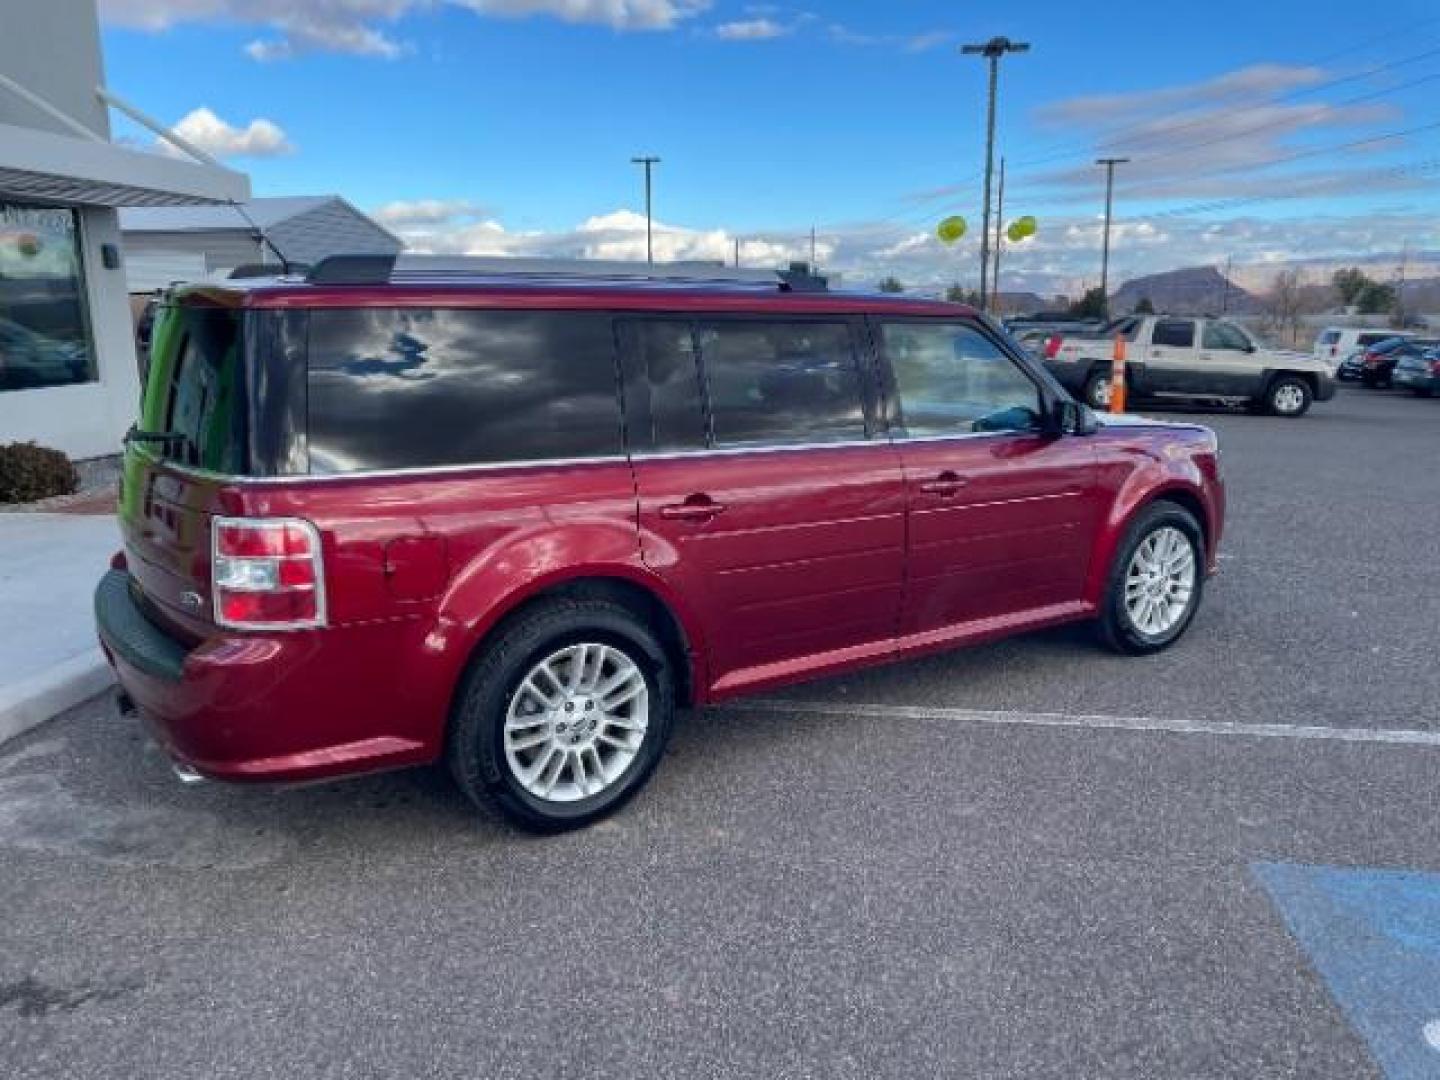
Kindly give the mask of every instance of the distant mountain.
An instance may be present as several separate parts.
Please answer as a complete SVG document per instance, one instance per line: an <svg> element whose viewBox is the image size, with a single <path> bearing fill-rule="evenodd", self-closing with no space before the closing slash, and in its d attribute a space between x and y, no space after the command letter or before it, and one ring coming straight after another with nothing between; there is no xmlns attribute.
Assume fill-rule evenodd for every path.
<svg viewBox="0 0 1440 1080"><path fill-rule="evenodd" d="M1186 313L1218 313L1223 310L1233 314L1254 313L1261 306L1258 298L1230 280L1212 266L1182 268L1132 279L1125 282L1110 298L1110 310L1116 314L1129 313L1146 297L1157 312Z"/></svg>

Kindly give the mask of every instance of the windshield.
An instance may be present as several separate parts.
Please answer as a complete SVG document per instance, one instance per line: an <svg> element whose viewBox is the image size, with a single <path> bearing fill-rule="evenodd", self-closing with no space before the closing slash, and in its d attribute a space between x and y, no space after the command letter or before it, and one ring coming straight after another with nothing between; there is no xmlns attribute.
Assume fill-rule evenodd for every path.
<svg viewBox="0 0 1440 1080"><path fill-rule="evenodd" d="M163 433L174 438L146 442L152 452L170 460L215 472L236 473L244 472L244 436L241 375L242 361L240 312L227 308L171 305L158 309L152 340L151 356L140 427L142 433Z"/></svg>

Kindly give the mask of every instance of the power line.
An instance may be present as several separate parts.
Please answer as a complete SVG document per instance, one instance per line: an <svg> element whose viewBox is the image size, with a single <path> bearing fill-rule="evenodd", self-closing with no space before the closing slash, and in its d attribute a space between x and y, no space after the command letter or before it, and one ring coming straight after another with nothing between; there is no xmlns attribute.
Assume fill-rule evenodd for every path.
<svg viewBox="0 0 1440 1080"><path fill-rule="evenodd" d="M1302 87L1281 96L1235 110L1229 110L1232 114L1258 111L1347 83L1370 77L1439 55L1440 46L1389 63L1377 65L1366 70ZM1110 148L1124 141L1121 137L1125 133L1143 131L1150 128L1152 120L1127 123L1099 133L1099 140L1076 140L1071 146L1101 149ZM1090 150L1068 149L1058 152L1018 162L1021 168L1077 156ZM1163 133L1167 135L1205 125L1211 121L1215 105L1199 107L1208 109L1206 115L1166 128Z"/></svg>

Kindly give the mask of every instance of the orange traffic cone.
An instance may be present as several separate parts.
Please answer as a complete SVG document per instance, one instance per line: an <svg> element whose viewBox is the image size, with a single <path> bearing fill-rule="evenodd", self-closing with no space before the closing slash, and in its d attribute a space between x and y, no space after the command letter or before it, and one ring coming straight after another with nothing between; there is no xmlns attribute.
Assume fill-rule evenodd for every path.
<svg viewBox="0 0 1440 1080"><path fill-rule="evenodd" d="M1120 333L1115 336L1110 383L1109 410L1112 414L1125 412L1126 396L1126 340Z"/></svg>

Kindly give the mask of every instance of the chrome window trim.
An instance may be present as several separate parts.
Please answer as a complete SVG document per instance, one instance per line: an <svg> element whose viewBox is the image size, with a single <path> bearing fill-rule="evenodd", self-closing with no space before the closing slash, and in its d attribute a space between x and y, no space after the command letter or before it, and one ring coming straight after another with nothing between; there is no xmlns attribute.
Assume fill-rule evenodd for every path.
<svg viewBox="0 0 1440 1080"><path fill-rule="evenodd" d="M646 451L625 455L609 455L601 457L550 459L357 471L340 473L294 474L274 476L243 476L220 473L145 455L152 463L182 475L234 486L262 486L344 482L391 478L440 477L531 468L561 468L591 465L617 465L629 462L730 457L752 454L772 454L792 451L809 452L824 450L899 447L909 443L928 443L1045 435L1041 429L1021 431L961 432L941 435L911 436L890 434L869 439L830 442L769 444L737 447L698 448L666 451Z"/></svg>
<svg viewBox="0 0 1440 1080"><path fill-rule="evenodd" d="M220 473L145 455L153 464L190 477L236 486L260 486L322 483L372 479L436 476L528 468L551 468L589 465L622 464L630 459L625 455L608 455L600 457L533 460L353 471L340 473L312 473L269 476L245 476Z"/></svg>
<svg viewBox="0 0 1440 1080"><path fill-rule="evenodd" d="M843 440L830 442L759 444L746 446L702 447L678 450L640 451L630 455L630 461L640 461L729 457L754 453L779 453L789 451L814 451L830 449L850 449L884 447L892 444L888 438L878 436L862 440Z"/></svg>

